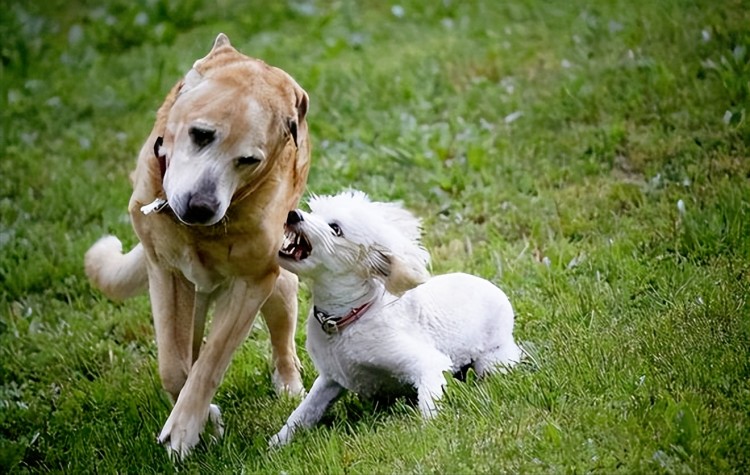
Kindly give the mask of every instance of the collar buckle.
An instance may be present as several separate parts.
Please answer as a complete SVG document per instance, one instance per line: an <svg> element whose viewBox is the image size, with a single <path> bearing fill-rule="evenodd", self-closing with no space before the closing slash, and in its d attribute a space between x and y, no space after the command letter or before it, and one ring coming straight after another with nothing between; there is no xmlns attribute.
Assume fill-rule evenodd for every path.
<svg viewBox="0 0 750 475"><path fill-rule="evenodd" d="M335 320L331 319L327 319L323 321L322 320L321 325L323 330L328 334L334 334L339 332L338 324Z"/></svg>
<svg viewBox="0 0 750 475"><path fill-rule="evenodd" d="M159 213L165 209L168 205L168 202L165 200L160 198L156 198L153 202L147 205L141 206L140 210L144 215L148 215L152 213Z"/></svg>
<svg viewBox="0 0 750 475"><path fill-rule="evenodd" d="M315 307L313 313L316 319L320 324L324 332L330 335L338 333L345 327L359 319L370 307L375 301L370 301L359 307L352 309L349 313L342 317L333 316Z"/></svg>

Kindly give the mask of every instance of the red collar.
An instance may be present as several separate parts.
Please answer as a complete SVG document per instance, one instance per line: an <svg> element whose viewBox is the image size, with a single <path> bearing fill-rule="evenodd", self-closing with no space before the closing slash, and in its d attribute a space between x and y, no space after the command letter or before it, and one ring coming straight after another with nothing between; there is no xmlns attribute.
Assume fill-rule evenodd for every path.
<svg viewBox="0 0 750 475"><path fill-rule="evenodd" d="M341 317L333 316L319 309L315 305L313 313L315 317L321 325L323 331L329 334L334 334L340 331L345 327L356 321L371 307L375 300L366 303L359 307L353 309L345 315Z"/></svg>

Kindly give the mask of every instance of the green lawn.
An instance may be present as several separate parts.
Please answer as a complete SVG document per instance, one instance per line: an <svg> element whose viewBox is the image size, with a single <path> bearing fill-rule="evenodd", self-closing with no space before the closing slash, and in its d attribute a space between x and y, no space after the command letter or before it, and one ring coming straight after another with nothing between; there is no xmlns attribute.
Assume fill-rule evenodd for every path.
<svg viewBox="0 0 750 475"><path fill-rule="evenodd" d="M750 464L750 5L747 1L411 0L395 3L368 1L111 0L102 7L79 1L9 1L0 12L0 472L78 472L309 473L748 473ZM155 439L171 408L158 379L148 298L112 303L90 287L81 269L84 251L102 234L115 233L131 246L135 241L126 213L130 190L128 175L165 93L223 30L239 50L287 70L311 94L309 121L315 148L307 192L323 194L354 186L378 200L401 200L424 219L425 243L433 256L433 272L464 271L485 277L506 290L517 311L516 335L533 357L512 374L450 385L440 416L426 424L406 401L384 407L349 395L336 404L321 426L300 435L290 446L270 453L265 445L297 403L273 394L267 333L260 323L236 357L217 395L228 428L220 444L202 444L186 462L174 465ZM316 374L304 350L304 324L297 335L308 388ZM304 290L301 311L307 310L310 295Z"/></svg>

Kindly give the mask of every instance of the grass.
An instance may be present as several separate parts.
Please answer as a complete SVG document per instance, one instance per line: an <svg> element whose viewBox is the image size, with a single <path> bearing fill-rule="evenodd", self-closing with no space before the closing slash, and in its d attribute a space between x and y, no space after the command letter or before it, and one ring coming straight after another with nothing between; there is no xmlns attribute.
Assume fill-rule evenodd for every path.
<svg viewBox="0 0 750 475"><path fill-rule="evenodd" d="M454 473L746 473L750 468L750 175L748 106L750 87L750 8L742 1L547 2L530 0L460 2L232 1L112 0L106 3L47 1L10 3L0 10L0 111L0 466L3 472ZM82 271L82 253L103 233L115 233L131 245L135 242L126 214L130 171L163 96L195 59L204 55L217 32L225 31L240 50L289 71L310 94L314 161L307 190L323 194L354 186L381 200L401 200L423 218L434 272L465 271L490 279L507 291L517 311L516 334L533 356L533 362L508 375L450 385L440 417L425 425L405 401L384 408L350 395L336 404L321 426L304 433L287 448L269 453L265 441L279 428L296 403L272 395L267 334L260 323L237 355L216 397L227 422L227 436L218 444L202 444L188 461L174 465L154 440L171 407L159 384L148 300L145 296L120 304L109 302L89 286ZM316 373L301 348L308 388ZM304 347L304 325L299 325L298 346ZM301 295L303 312L309 304L307 291Z"/></svg>

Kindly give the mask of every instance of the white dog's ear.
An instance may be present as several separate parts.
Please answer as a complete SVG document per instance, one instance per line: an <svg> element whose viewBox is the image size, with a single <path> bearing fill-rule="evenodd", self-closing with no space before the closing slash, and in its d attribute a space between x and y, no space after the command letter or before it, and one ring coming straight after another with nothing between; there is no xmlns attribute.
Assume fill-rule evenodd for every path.
<svg viewBox="0 0 750 475"><path fill-rule="evenodd" d="M408 291L427 281L430 276L423 263L413 259L399 257L389 252L385 249L372 249L368 256L368 261L369 267L374 275L382 279L387 291L394 295L399 296Z"/></svg>

